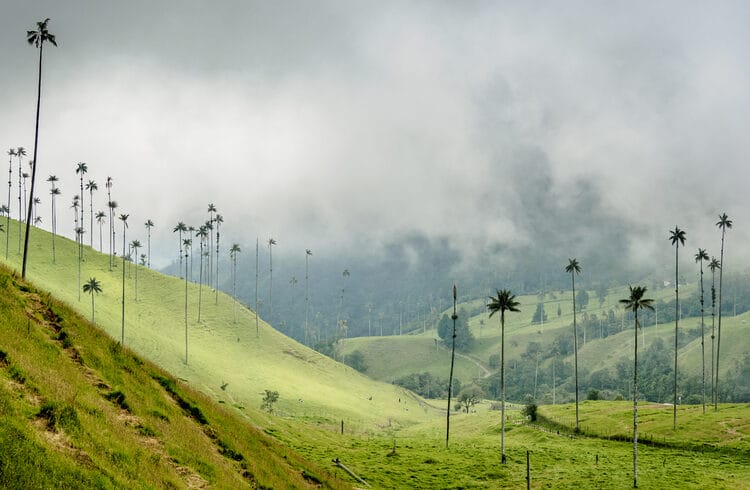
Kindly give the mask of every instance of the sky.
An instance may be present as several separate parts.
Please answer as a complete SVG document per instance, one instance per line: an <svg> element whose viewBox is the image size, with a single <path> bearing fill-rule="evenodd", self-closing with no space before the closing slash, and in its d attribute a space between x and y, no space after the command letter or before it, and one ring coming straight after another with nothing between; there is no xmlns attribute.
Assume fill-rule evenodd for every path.
<svg viewBox="0 0 750 490"><path fill-rule="evenodd" d="M734 257L750 258L739 244L750 238L749 148L750 142L750 4L746 2L705 2L285 1L0 1L0 148L33 147L38 51L26 44L24 33L46 17L59 46L45 45L38 165L44 227L50 226L47 175L56 174L63 192L57 227L72 237L73 215L68 206L79 185L75 164L86 161L89 178L99 183L94 209L106 209L105 178L111 175L118 212L131 214L129 236L145 241L144 221L153 219L153 263L165 265L178 255L173 227L180 221L197 225L207 220L207 203L214 203L224 218L222 241L248 244L274 236L279 254L313 251L377 253L398 237L418 235L451 243L470 262L510 250L538 249L565 258L611 248L617 260L638 262L673 257L667 231L677 226L687 231L687 249L707 248L711 255L719 255L718 215L726 211L735 222L726 242Z"/></svg>

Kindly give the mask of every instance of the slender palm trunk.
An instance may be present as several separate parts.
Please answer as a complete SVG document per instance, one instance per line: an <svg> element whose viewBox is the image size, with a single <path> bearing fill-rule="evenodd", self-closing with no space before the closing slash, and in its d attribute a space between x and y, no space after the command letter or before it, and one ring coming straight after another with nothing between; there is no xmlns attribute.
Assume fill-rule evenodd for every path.
<svg viewBox="0 0 750 490"><path fill-rule="evenodd" d="M122 316L121 339L121 345L124 346L125 319L125 272L126 266L125 262L126 252L126 225L123 220L123 237L122 260Z"/></svg>
<svg viewBox="0 0 750 490"><path fill-rule="evenodd" d="M91 294L92 304L92 321L91 319L92 324L93 324L95 320L94 313L95 309L94 308L94 294L93 290Z"/></svg>
<svg viewBox="0 0 750 490"><path fill-rule="evenodd" d="M21 155L18 155L18 221L18 227L19 231L18 238L18 253L21 254L22 236L23 211L22 188L22 166Z"/></svg>
<svg viewBox="0 0 750 490"><path fill-rule="evenodd" d="M271 322L273 318L273 313L272 290L273 272L272 261L272 246L273 245L269 244L269 275L270 273L269 280L269 322Z"/></svg>
<svg viewBox="0 0 750 490"><path fill-rule="evenodd" d="M91 189L90 192L90 226L89 230L90 234L90 246L93 250L93 189Z"/></svg>
<svg viewBox="0 0 750 490"><path fill-rule="evenodd" d="M38 90L37 105L35 127L35 137L33 158L32 171L32 179L30 193L30 202L27 216L26 231L24 241L24 247L22 263L22 278L26 278L26 272L29 234L30 230L31 210L31 202L33 201L34 193L35 178L37 166L38 150L38 140L40 111L41 89L42 61L43 42L39 42L39 59L38 82ZM19 160L20 163L20 155Z"/></svg>
<svg viewBox="0 0 750 490"><path fill-rule="evenodd" d="M188 277L187 270L188 268L187 255L186 253L185 270L185 364L188 365Z"/></svg>
<svg viewBox="0 0 750 490"><path fill-rule="evenodd" d="M111 186L108 186L107 189L108 197L109 219L109 234L108 238L109 244L109 254L110 258L109 262L110 266L109 269L111 273L113 265L113 254L114 232L113 215L113 211L111 197ZM109 180L108 183L112 183Z"/></svg>
<svg viewBox="0 0 750 490"><path fill-rule="evenodd" d="M575 290L575 271L571 271L571 275L572 279L573 301L574 338L574 358L575 380L575 392L576 414L576 426L575 431L579 433L579 397L578 374L578 348L577 325L576 313Z"/></svg>
<svg viewBox="0 0 750 490"><path fill-rule="evenodd" d="M702 257L699 262L700 270L700 284L701 294L700 298L701 312L701 339L702 371L702 403L703 415L706 411L706 402L705 397L706 393L705 380L705 341L704 308L704 288L702 262Z"/></svg>
<svg viewBox="0 0 750 490"><path fill-rule="evenodd" d="M80 187L81 190L80 195L80 227L82 231L79 241L78 246L79 244L80 260L84 259L83 258L83 246L85 221L84 220L85 208L83 188L83 172L81 172Z"/></svg>
<svg viewBox="0 0 750 490"><path fill-rule="evenodd" d="M100 246L100 253L102 253L102 223L100 220L99 224Z"/></svg>
<svg viewBox="0 0 750 490"><path fill-rule="evenodd" d="M678 266L678 259L679 241L676 242L675 265L675 292L676 296L675 309L675 325L674 348L674 380L673 387L674 385L673 404L673 430L676 430L677 414L677 367L678 345L678 334L679 312L679 289Z"/></svg>
<svg viewBox="0 0 750 490"><path fill-rule="evenodd" d="M216 237L216 265L215 288L215 305L218 305L218 300L219 278L219 242L220 238L219 225L219 221L217 221L216 226L217 226Z"/></svg>
<svg viewBox="0 0 750 490"><path fill-rule="evenodd" d="M715 360L714 356L715 350L715 310L716 312L715 303L716 298L715 283L715 271L712 271L712 286L711 290L712 300L712 320L711 343L711 402L715 403L716 399L715 378Z"/></svg>
<svg viewBox="0 0 750 490"><path fill-rule="evenodd" d="M501 460L502 464L506 464L505 441L505 376L504 378L505 370L504 347L504 310L501 310Z"/></svg>
<svg viewBox="0 0 750 490"><path fill-rule="evenodd" d="M236 304L236 268L237 264L236 253L235 251L233 258L233 272L232 276L233 286L233 309L234 323L238 322L237 321Z"/></svg>
<svg viewBox="0 0 750 490"><path fill-rule="evenodd" d="M454 301L454 310L452 315L453 327L452 342L450 371L449 375L448 396L448 403L446 417L446 450L449 445L450 421L452 386L452 381L454 368L455 352L456 326L456 321L457 317L455 303L455 298Z"/></svg>
<svg viewBox="0 0 750 490"><path fill-rule="evenodd" d="M52 229L52 244L53 264L57 263L56 262L56 246L55 242L56 234L56 223L55 200L55 195L51 193L51 203L52 221L51 225Z"/></svg>
<svg viewBox="0 0 750 490"><path fill-rule="evenodd" d="M150 227L148 228L147 237L147 252L148 256L147 267L150 268L151 264L150 262L151 250L150 244L151 240L151 234ZM187 253L186 255L186 279L187 277Z"/></svg>
<svg viewBox="0 0 750 490"><path fill-rule="evenodd" d="M134 248L134 257L135 279L135 302L138 302L138 263L137 252L137 248Z"/></svg>
<svg viewBox="0 0 750 490"><path fill-rule="evenodd" d="M306 260L305 267L306 265L305 276L305 341L306 345L309 345L309 341L308 334L309 330L308 323L309 297L309 277L308 260L309 256L306 252Z"/></svg>
<svg viewBox="0 0 750 490"><path fill-rule="evenodd" d="M633 414L634 418L633 425L633 453L634 475L634 488L637 488L638 466L638 378L637 374L638 364L638 340L637 336L638 330L638 322L637 309L634 309L635 318L634 339L634 367L633 390L633 397L634 405Z"/></svg>
<svg viewBox="0 0 750 490"><path fill-rule="evenodd" d="M200 255L199 288L198 314L198 322L200 322L201 313L202 295L203 268L203 253L204 243L203 238L201 238L200 247Z"/></svg>
<svg viewBox="0 0 750 490"><path fill-rule="evenodd" d="M719 391L719 372L720 352L720 348L722 316L722 295L723 277L724 263L723 254L724 250L725 228L722 228L722 236L720 256L720 271L719 290L718 313L718 326L716 350L715 389L714 409L718 411Z"/></svg>

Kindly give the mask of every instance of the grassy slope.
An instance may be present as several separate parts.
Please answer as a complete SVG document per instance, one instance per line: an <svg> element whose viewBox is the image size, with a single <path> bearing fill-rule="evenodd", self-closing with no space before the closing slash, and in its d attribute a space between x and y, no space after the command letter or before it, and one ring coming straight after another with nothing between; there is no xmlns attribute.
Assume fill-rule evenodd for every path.
<svg viewBox="0 0 750 490"><path fill-rule="evenodd" d="M406 395L404 391L390 385L376 382L284 336L261 320L257 337L254 312L237 305L238 322L234 323L232 298L219 292L217 306L214 292L204 286L202 294L201 322L197 321L199 287L190 283L188 294L189 364L185 365L184 281L138 266L138 302L135 301L135 268L132 264L126 273L126 302L125 345L215 398L237 407L259 407L265 389L280 391L277 412L287 417L317 420L324 424L337 425L342 418L349 426L363 431L390 424L409 424L425 419L424 412L405 412L398 400ZM35 228L31 238L28 277L32 282L49 290L80 313L91 317L91 298L83 293L79 302L77 280L77 255L75 243L57 237L57 264L52 265L50 233ZM85 247L81 276L82 283L92 276L101 282L103 293L95 297L95 322L118 341L121 336L122 261L116 261L116 267L110 273L108 257ZM10 246L9 267L20 269L20 257L15 246ZM16 227L11 220L10 244L14 244ZM247 416L255 416L257 410L246 410Z"/></svg>
<svg viewBox="0 0 750 490"><path fill-rule="evenodd" d="M326 471L302 458L257 429L200 394L177 382L161 369L122 348L99 329L47 294L38 292L0 267L0 488L131 488L135 487L174 488L211 486L217 488L263 487L298 488L313 486L308 474L332 487L346 487Z"/></svg>

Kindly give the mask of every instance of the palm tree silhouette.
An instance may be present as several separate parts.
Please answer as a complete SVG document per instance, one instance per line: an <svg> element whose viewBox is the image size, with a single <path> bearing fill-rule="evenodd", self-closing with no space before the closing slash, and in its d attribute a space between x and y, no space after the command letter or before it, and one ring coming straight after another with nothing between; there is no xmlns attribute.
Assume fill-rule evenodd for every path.
<svg viewBox="0 0 750 490"><path fill-rule="evenodd" d="M129 214L120 214L119 218L123 224L123 229L122 266L122 318L121 341L121 345L124 346L125 318L125 274L126 264L125 264L127 252L126 247L126 229L128 228L127 219L129 218Z"/></svg>
<svg viewBox="0 0 750 490"><path fill-rule="evenodd" d="M26 184L28 177L29 179L29 174L25 172L22 173L23 195L23 214L26 215L27 205L27 188ZM30 204L29 202L28 207L30 207L31 203Z"/></svg>
<svg viewBox="0 0 750 490"><path fill-rule="evenodd" d="M142 245L139 240L133 240L130 245L133 250L133 255L135 259L134 261L135 269L135 301L138 302L138 263L137 259L138 255L138 249L142 247Z"/></svg>
<svg viewBox="0 0 750 490"><path fill-rule="evenodd" d="M92 307L92 317L91 321L93 324L95 320L94 317L95 306L94 301L94 295L102 292L101 286L99 282L93 276L83 285L82 289L84 293L88 293L91 295Z"/></svg>
<svg viewBox="0 0 750 490"><path fill-rule="evenodd" d="M671 230L669 239L671 244L675 246L675 292L676 296L675 309L675 338L674 361L674 389L673 412L673 430L676 430L677 412L677 365L678 343L679 306L679 288L678 265L678 252L680 244L684 246L686 234L676 226L674 230Z"/></svg>
<svg viewBox="0 0 750 490"><path fill-rule="evenodd" d="M452 289L453 301L453 312L451 316L453 323L451 350L451 361L449 374L448 395L448 404L446 414L446 450L449 445L450 421L452 386L453 374L454 370L455 352L456 326L456 321L458 317L456 310L457 294L457 289L454 282ZM503 441L504 439L504 433L503 435Z"/></svg>
<svg viewBox="0 0 750 490"><path fill-rule="evenodd" d="M80 302L81 282L81 255L79 249L78 266L78 299ZM75 230L76 238L79 243L83 239L84 229L80 226L76 226Z"/></svg>
<svg viewBox="0 0 750 490"><path fill-rule="evenodd" d="M189 259L190 262L189 267L189 277L191 282L194 282L194 277L192 273L193 256L193 252L192 245L193 234L196 230L195 226L190 225L188 228L189 237L191 241ZM188 256L186 253L186 260L188 260Z"/></svg>
<svg viewBox="0 0 750 490"><path fill-rule="evenodd" d="M573 315L574 337L574 358L575 380L576 419L576 424L575 431L580 432L579 421L579 399L578 376L578 350L577 323L576 318L575 285L575 275L581 273L581 268L576 258L569 258L569 263L565 268L565 272L570 273L572 281L573 301Z"/></svg>
<svg viewBox="0 0 750 490"><path fill-rule="evenodd" d="M87 172L87 164L84 162L78 162L76 168L76 174L79 174L80 178L80 225L83 229L84 225L84 211L85 207L84 198L84 190L83 177ZM82 240L78 242L81 255L83 255L83 245Z"/></svg>
<svg viewBox="0 0 750 490"><path fill-rule="evenodd" d="M47 180L51 185L50 193L51 197L51 221L52 241L53 263L55 265L56 257L55 239L56 235L56 196L62 194L60 190L55 184L58 180L57 176L53 175L50 175Z"/></svg>
<svg viewBox="0 0 750 490"><path fill-rule="evenodd" d="M90 246L93 250L93 221L94 217L93 208L93 192L98 190L98 186L95 181L89 180L84 188L89 191L90 195L90 230L89 228L90 236Z"/></svg>
<svg viewBox="0 0 750 490"><path fill-rule="evenodd" d="M220 226L223 222L223 218L221 215L217 214L215 218L216 226L216 247L215 254L216 252L215 279L215 304L218 305L219 276L219 255L220 233Z"/></svg>
<svg viewBox="0 0 750 490"><path fill-rule="evenodd" d="M506 464L505 443L504 439L505 419L505 380L504 376L505 372L504 367L505 363L504 354L504 332L505 312L519 312L519 302L515 300L515 296L508 289L496 290L496 297L489 296L490 300L487 306L490 312L489 317L491 318L496 312L500 311L501 331L501 418L501 442L502 464Z"/></svg>
<svg viewBox="0 0 750 490"><path fill-rule="evenodd" d="M12 179L12 157L17 155L15 149L10 148L7 153L9 156L9 166L8 189L8 194L6 220L6 229L9 230L10 211L11 201ZM5 255L6 259L8 258L9 244L9 233L6 233L6 248Z"/></svg>
<svg viewBox="0 0 750 490"><path fill-rule="evenodd" d="M204 244L208 236L208 231L205 225L202 225L196 233L196 237L200 238L200 257L199 280L199 290L198 313L198 322L200 322L201 312L202 294L203 274L203 270Z"/></svg>
<svg viewBox="0 0 750 490"><path fill-rule="evenodd" d="M22 215L24 206L22 203L22 157L26 155L26 150L22 147L18 147L16 150L16 155L18 158L18 211L19 215L18 222L19 227L18 246L18 253L21 253L22 233L22 227L23 219Z"/></svg>
<svg viewBox="0 0 750 490"><path fill-rule="evenodd" d="M232 283L233 281L233 303L234 323L238 322L237 321L236 306L236 281L237 259L237 254L241 252L240 244L234 243L231 247L229 253L233 268Z"/></svg>
<svg viewBox="0 0 750 490"><path fill-rule="evenodd" d="M207 244L209 257L208 264L207 285L211 286L212 282L212 270L213 266L212 261L213 231L214 213L216 213L217 209L213 203L209 203L207 210L209 214L209 219L206 225L207 230L208 234L207 239Z"/></svg>
<svg viewBox="0 0 750 490"><path fill-rule="evenodd" d="M711 296L712 306L712 320L711 343L711 402L714 403L716 395L715 388L715 380L714 373L715 361L714 357L715 349L715 324L716 302L715 273L716 270L721 268L720 262L713 256L708 266L712 274Z"/></svg>
<svg viewBox="0 0 750 490"><path fill-rule="evenodd" d="M113 183L112 177L108 176L106 180L105 186L107 190L108 197L109 219L109 233L108 238L109 244L110 266L110 272L112 271L114 250L114 227L113 214L117 204L113 202L111 198L111 190Z"/></svg>
<svg viewBox="0 0 750 490"><path fill-rule="evenodd" d="M277 241L273 238L269 238L268 242L269 252L269 270L270 274L269 279L269 322L272 321L273 314L272 289L273 274L272 257L272 246L277 244Z"/></svg>
<svg viewBox="0 0 750 490"><path fill-rule="evenodd" d="M172 232L178 232L179 255L179 266L180 274L182 271L182 239L182 233L188 230L184 222L180 221L175 227Z"/></svg>
<svg viewBox="0 0 750 490"><path fill-rule="evenodd" d="M699 263L700 273L700 294L701 316L701 342L702 364L702 398L703 412L705 415L705 359L704 316L704 296L703 267L702 265L704 260L708 261L709 257L705 249L698 248L698 250L695 256L695 261Z"/></svg>
<svg viewBox="0 0 750 490"><path fill-rule="evenodd" d="M634 336L634 368L633 391L633 397L634 407L633 411L634 417L633 429L634 459L634 488L637 487L637 480L638 468L637 464L638 422L638 378L637 374L638 358L638 327L640 326L638 320L638 309L645 309L654 310L652 304L654 299L644 298L647 288L640 286L634 287L630 286L630 295L628 298L619 300L626 310L631 310L634 314L635 319Z"/></svg>
<svg viewBox="0 0 750 490"><path fill-rule="evenodd" d="M49 42L57 46L55 36L48 31L47 24L50 19L48 18L43 21L37 23L37 29L33 30L27 31L27 42L39 49L37 103L35 123L35 132L31 187L30 192L30 200L34 198L34 188L37 165L38 143L40 111L41 93L42 59L43 61L43 46L45 42ZM24 242L24 249L22 263L22 278L25 278L27 261L31 206L29 205Z"/></svg>
<svg viewBox="0 0 750 490"><path fill-rule="evenodd" d="M184 314L185 330L185 364L188 365L188 259L187 261L188 255L187 251L189 247L191 250L191 256L192 254L192 238L184 239L183 245L185 252L185 310Z"/></svg>
<svg viewBox="0 0 750 490"><path fill-rule="evenodd" d="M720 261L719 290L718 313L718 333L716 349L716 367L715 374L716 378L715 387L715 410L718 410L719 388L719 374L720 352L720 348L722 317L722 291L723 279L724 261L723 256L724 252L725 234L727 229L731 229L733 222L729 219L728 214L724 213L719 216L719 220L716 224L722 231Z"/></svg>
<svg viewBox="0 0 750 490"><path fill-rule="evenodd" d="M100 244L100 253L102 253L102 226L106 218L106 214L102 211L100 210L96 213L95 217L97 222L99 226Z"/></svg>
<svg viewBox="0 0 750 490"><path fill-rule="evenodd" d="M151 256L151 229L154 225L153 221L149 218L144 224L147 230L147 267L150 268L151 266L150 258Z"/></svg>

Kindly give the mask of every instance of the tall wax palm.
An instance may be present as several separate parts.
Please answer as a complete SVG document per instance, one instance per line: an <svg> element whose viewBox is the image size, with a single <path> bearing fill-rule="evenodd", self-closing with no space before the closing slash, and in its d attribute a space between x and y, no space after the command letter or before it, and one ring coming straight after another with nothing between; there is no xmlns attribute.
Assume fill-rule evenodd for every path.
<svg viewBox="0 0 750 490"><path fill-rule="evenodd" d="M84 229L84 213L85 209L84 196L84 188L83 177L87 172L87 164L84 162L78 162L76 166L76 174L79 174L80 178L80 226ZM83 254L83 245L82 240L79 243L80 253Z"/></svg>
<svg viewBox="0 0 750 490"><path fill-rule="evenodd" d="M16 155L16 150L12 148L7 151L9 158L9 166L8 189L8 195L7 206L6 206L8 210L6 214L6 230L9 230L10 222L9 224L10 216L11 199L12 181L12 157ZM6 235L6 248L5 255L6 259L8 258L9 244L9 231Z"/></svg>
<svg viewBox="0 0 750 490"><path fill-rule="evenodd" d="M26 215L26 210L27 212L28 207L30 207L30 202L27 207L27 187L26 185L28 177L29 179L29 174L25 172L22 173L23 193L23 214Z"/></svg>
<svg viewBox="0 0 750 490"><path fill-rule="evenodd" d="M90 180L86 183L85 188L89 191L90 197L89 203L90 205L90 226L89 230L90 236L90 246L93 250L93 221L94 217L93 206L93 192L98 190L98 186L96 182L92 180Z"/></svg>
<svg viewBox="0 0 750 490"><path fill-rule="evenodd" d="M237 254L241 252L240 244L234 243L231 247L229 253L232 264L233 270L232 274L233 292L233 303L234 323L238 322L237 321L236 306L236 281L237 259Z"/></svg>
<svg viewBox="0 0 750 490"><path fill-rule="evenodd" d="M138 249L142 247L141 241L137 240L133 240L130 245L133 250L134 263L135 269L135 301L138 302L138 263L137 259L138 255Z"/></svg>
<svg viewBox="0 0 750 490"><path fill-rule="evenodd" d="M675 336L674 340L675 344L674 353L674 385L673 416L673 430L676 430L677 412L677 366L678 344L679 305L679 287L678 264L678 252L680 244L684 246L686 235L684 231L675 226L675 229L670 231L669 241L675 246L675 292L676 296L675 309Z"/></svg>
<svg viewBox="0 0 750 490"><path fill-rule="evenodd" d="M515 296L508 289L496 290L496 297L490 296L487 306L490 313L489 315L490 319L495 313L500 312L501 330L501 418L501 442L502 464L506 464L505 443L504 439L505 419L505 380L504 376L505 372L504 368L505 364L504 353L504 332L505 312L519 312L518 307L520 303L516 301Z"/></svg>
<svg viewBox="0 0 750 490"><path fill-rule="evenodd" d="M112 221L115 211L118 207L118 202L109 200L108 203L110 218L110 238L109 236L110 244L110 272L114 264L114 255L116 254L115 245L115 227Z"/></svg>
<svg viewBox="0 0 750 490"><path fill-rule="evenodd" d="M305 254L305 343L309 345L308 342L308 321L309 299L309 273L308 260L311 255L312 257L312 252L310 249L306 249Z"/></svg>
<svg viewBox="0 0 750 490"><path fill-rule="evenodd" d="M194 277L192 272L193 268L192 269L193 261L193 254L192 243L193 235L196 229L193 225L187 227L188 229L189 237L191 241L189 257L190 264L189 267L189 275L190 281L194 282ZM188 257L186 254L186 261Z"/></svg>
<svg viewBox="0 0 750 490"><path fill-rule="evenodd" d="M183 238L182 237L183 232L187 231L187 227L184 222L180 221L175 227L172 232L178 232L179 256L179 260L180 274L182 271L182 262L183 258L182 243Z"/></svg>
<svg viewBox="0 0 750 490"><path fill-rule="evenodd" d="M102 243L103 243L102 236L102 227L104 222L106 218L106 214L102 211L100 210L96 213L95 217L97 222L99 226L100 244L100 252L101 254L103 250Z"/></svg>
<svg viewBox="0 0 750 490"><path fill-rule="evenodd" d="M220 226L223 222L223 218L221 215L217 214L215 218L216 226L216 248L215 252L216 256L215 273L215 304L219 305L218 304L219 276L219 255L220 233Z"/></svg>
<svg viewBox="0 0 750 490"><path fill-rule="evenodd" d="M209 212L209 219L206 225L208 234L207 241L209 257L208 266L207 284L209 285L213 282L211 281L212 261L212 255L213 233L213 229L214 215L217 211L217 209L213 203L209 203L207 209L208 214Z"/></svg>
<svg viewBox="0 0 750 490"><path fill-rule="evenodd" d="M269 238L268 242L269 254L269 274L270 272L269 281L269 321L272 321L273 313L272 291L273 291L272 285L273 279L272 253L272 246L277 244L277 241L273 238Z"/></svg>
<svg viewBox="0 0 750 490"><path fill-rule="evenodd" d="M722 230L721 239L720 264L719 285L718 318L718 334L716 347L715 392L714 408L718 411L719 387L719 374L720 352L721 331L722 319L722 296L723 272L725 263L723 258L724 252L725 234L727 229L731 229L733 222L729 219L728 214L724 213L719 216L719 221L715 224Z"/></svg>
<svg viewBox="0 0 750 490"><path fill-rule="evenodd" d="M699 263L700 277L700 294L701 316L701 343L702 365L702 397L703 413L705 414L706 405L705 400L705 336L704 331L705 327L704 323L704 300L703 261L708 261L709 257L705 249L698 248L698 250L695 256L695 261Z"/></svg>
<svg viewBox="0 0 750 490"><path fill-rule="evenodd" d="M573 315L574 337L574 359L575 381L576 420L576 432L580 431L579 424L579 398L578 375L578 344L577 327L575 293L575 275L581 273L581 267L576 258L569 258L569 262L565 269L566 272L571 274L573 298Z"/></svg>
<svg viewBox="0 0 750 490"><path fill-rule="evenodd" d="M153 221L149 218L144 224L147 230L147 267L150 268L151 264L150 260L151 256L151 229L154 225Z"/></svg>
<svg viewBox="0 0 750 490"><path fill-rule="evenodd" d="M38 75L37 98L37 102L35 124L35 133L31 184L30 195L32 201L34 196L35 176L37 167L39 124L40 115L42 68L43 54L43 47L45 42L49 42L57 47L55 36L48 31L47 24L50 19L48 18L43 21L37 22L37 29L27 31L27 42L39 49ZM27 217L26 230L24 241L24 249L22 263L22 277L25 278L28 252L28 243L30 227L30 215L31 209L29 209Z"/></svg>
<svg viewBox="0 0 750 490"><path fill-rule="evenodd" d="M78 299L80 302L81 282L81 259L80 252L79 250L78 265ZM75 233L78 241L80 242L83 238L84 231L82 227L78 226L75 229Z"/></svg>
<svg viewBox="0 0 750 490"><path fill-rule="evenodd" d="M22 215L23 211L22 196L22 157L26 155L26 150L22 147L18 147L16 150L16 155L18 158L18 217L18 226L19 231L18 238L18 252L21 253L22 233L22 224L24 220Z"/></svg>
<svg viewBox="0 0 750 490"><path fill-rule="evenodd" d="M93 276L83 285L82 289L84 293L88 293L91 295L92 309L92 317L91 322L94 323L95 319L94 314L95 308L94 299L94 295L102 292L101 286L99 282Z"/></svg>
<svg viewBox="0 0 750 490"><path fill-rule="evenodd" d="M452 388L452 381L454 369L455 351L456 329L456 321L458 317L456 310L457 294L457 289L454 282L452 289L453 299L453 312L451 316L453 326L451 348L451 361L449 374L448 397L448 403L446 417L446 449L448 448L449 442L450 419Z"/></svg>
<svg viewBox="0 0 750 490"><path fill-rule="evenodd" d="M111 189L113 184L113 180L111 176L108 176L106 180L105 186L107 190L108 199L109 217L109 231L108 238L109 244L110 266L110 271L112 271L113 260L114 250L114 226L113 215L116 204L113 208L113 202L111 198Z"/></svg>
<svg viewBox="0 0 750 490"><path fill-rule="evenodd" d="M51 221L52 241L53 263L54 264L56 260L56 254L55 241L57 224L56 219L56 196L59 196L61 193L60 189L54 184L59 180L55 175L50 175L47 180L51 185L50 193L51 197Z"/></svg>
<svg viewBox="0 0 750 490"><path fill-rule="evenodd" d="M120 214L119 218L122 222L123 226L123 230L122 265L122 318L121 341L121 345L124 346L125 318L125 272L126 266L125 262L127 253L126 246L126 230L128 227L127 220L130 214Z"/></svg>
<svg viewBox="0 0 750 490"><path fill-rule="evenodd" d="M634 404L633 413L633 444L634 450L633 454L634 474L634 487L637 487L638 463L637 455L638 433L638 334L639 325L638 318L638 310L645 309L654 310L653 305L653 299L647 298L643 298L648 288L640 286L634 287L630 286L630 297L619 300L626 310L631 310L634 314L635 321L634 334L634 367L633 390L633 400Z"/></svg>
<svg viewBox="0 0 750 490"><path fill-rule="evenodd" d="M200 238L200 256L199 279L199 290L198 313L198 322L200 322L201 311L202 295L203 273L203 269L204 245L206 240L208 236L208 231L205 225L200 227L196 233L196 237Z"/></svg>
<svg viewBox="0 0 750 490"><path fill-rule="evenodd" d="M715 388L715 379L714 374L715 360L714 356L715 350L715 324L716 302L715 273L716 270L721 268L720 262L713 256L708 266L712 274L711 296L712 306L712 320L711 343L711 402L714 403L716 395Z"/></svg>
<svg viewBox="0 0 750 490"><path fill-rule="evenodd" d="M185 330L185 364L188 365L188 259L187 261L188 253L188 248L192 249L192 239L185 239L185 243L183 245L185 253L185 310L184 314Z"/></svg>

